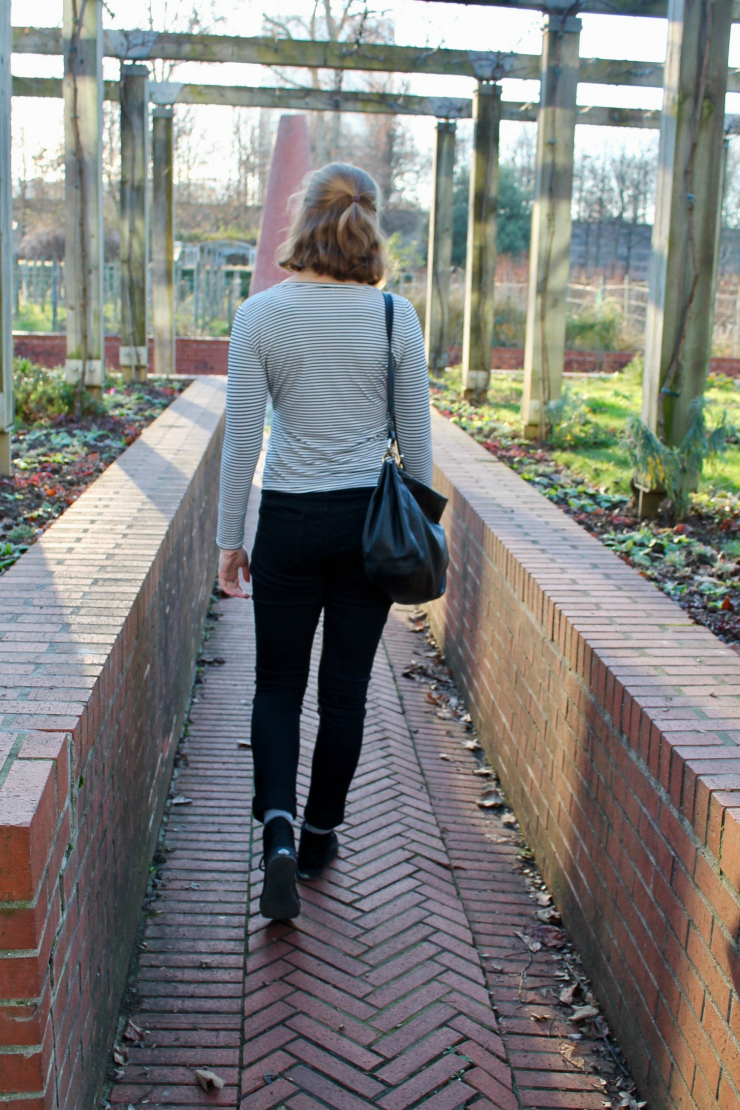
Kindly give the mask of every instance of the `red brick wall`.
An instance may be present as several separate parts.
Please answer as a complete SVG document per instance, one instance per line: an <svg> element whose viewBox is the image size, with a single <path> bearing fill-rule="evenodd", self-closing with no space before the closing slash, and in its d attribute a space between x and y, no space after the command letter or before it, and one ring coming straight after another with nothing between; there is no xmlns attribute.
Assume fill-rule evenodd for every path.
<svg viewBox="0 0 740 1110"><path fill-rule="evenodd" d="M176 373L187 376L206 374L226 374L228 369L228 338L177 337L176 342ZM27 358L42 366L53 367L63 364L66 356L65 335L46 333L17 333L13 335L15 356ZM565 371L582 373L603 372L612 373L622 369L635 357L635 352L569 351L565 352ZM494 348L492 355L492 368L502 370L522 369L523 364L523 350L518 348ZM710 361L710 371L735 377L740 375L740 359L713 357ZM120 338L116 336L105 336L106 365L113 370L118 370ZM449 347L449 365L457 365L461 359L461 347ZM149 362L152 372L156 372L153 357L153 340L149 338Z"/></svg>
<svg viewBox="0 0 740 1110"><path fill-rule="evenodd" d="M737 944L740 918L740 658L707 630L691 623L683 611L459 429L435 415L435 485L451 499L445 517L452 553L448 593L430 607L431 622L469 703L474 720L568 926L651 1110L740 1106L740 955Z"/></svg>
<svg viewBox="0 0 740 1110"><path fill-rule="evenodd" d="M0 580L0 1101L22 1110L92 1110L97 1106L176 746L183 722L215 567L215 508L225 395L224 380L204 379L191 385Z"/></svg>
<svg viewBox="0 0 740 1110"><path fill-rule="evenodd" d="M228 369L228 339L193 337L177 337L176 342L176 373L186 376L226 374ZM63 334L49 333L25 333L15 332L14 337L14 357L26 358L39 365L51 368L64 364L66 356L66 339ZM105 336L106 367L111 370L119 370L120 336ZM149 338L149 365L154 373L153 339Z"/></svg>

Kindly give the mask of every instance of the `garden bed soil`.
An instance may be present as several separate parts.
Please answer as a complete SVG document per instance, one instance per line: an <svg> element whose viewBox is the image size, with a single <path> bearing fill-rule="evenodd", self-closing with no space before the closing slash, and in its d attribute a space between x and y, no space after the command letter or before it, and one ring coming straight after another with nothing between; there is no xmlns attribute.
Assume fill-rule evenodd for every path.
<svg viewBox="0 0 740 1110"><path fill-rule="evenodd" d="M490 434L490 425L461 417L455 405L449 406L444 391L432 390L433 403L440 413L459 424L497 458L516 471L556 505L679 604L693 620L709 629L740 654L740 497L729 492L695 498L686 520L676 523L666 505L655 521L639 521L633 498L590 483L562 463L564 448L530 442L515 436Z"/></svg>
<svg viewBox="0 0 740 1110"><path fill-rule="evenodd" d="M141 433L190 383L186 378L122 385L109 382L104 395L103 412L79 418L67 415L56 415L17 429L12 438L13 475L0 478L0 574L9 568L45 530Z"/></svg>

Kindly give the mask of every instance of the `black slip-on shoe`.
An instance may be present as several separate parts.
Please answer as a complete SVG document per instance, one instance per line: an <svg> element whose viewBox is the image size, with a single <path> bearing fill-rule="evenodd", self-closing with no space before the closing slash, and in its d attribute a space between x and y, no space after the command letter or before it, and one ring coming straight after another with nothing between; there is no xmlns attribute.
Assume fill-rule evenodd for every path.
<svg viewBox="0 0 740 1110"><path fill-rule="evenodd" d="M328 865L337 857L339 848L337 834L333 831L322 834L312 832L303 827L300 836L297 865L299 878L305 881L314 881L320 878Z"/></svg>
<svg viewBox="0 0 740 1110"><path fill-rule="evenodd" d="M275 817L263 827L263 861L264 879L260 902L260 911L263 916L272 920L287 920L297 917L300 913L300 903L296 887L296 877L297 863L292 824L285 817Z"/></svg>

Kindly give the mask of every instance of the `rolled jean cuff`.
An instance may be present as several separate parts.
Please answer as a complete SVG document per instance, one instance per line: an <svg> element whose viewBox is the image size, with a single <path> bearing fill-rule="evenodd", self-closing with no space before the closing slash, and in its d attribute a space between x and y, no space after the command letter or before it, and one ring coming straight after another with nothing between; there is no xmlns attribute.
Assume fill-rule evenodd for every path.
<svg viewBox="0 0 740 1110"><path fill-rule="evenodd" d="M297 804L295 794L290 797L285 796L281 797L276 795L267 799L260 799L254 797L252 803L252 813L255 819L262 823L266 812L271 809L278 809L290 812L295 820L297 813Z"/></svg>

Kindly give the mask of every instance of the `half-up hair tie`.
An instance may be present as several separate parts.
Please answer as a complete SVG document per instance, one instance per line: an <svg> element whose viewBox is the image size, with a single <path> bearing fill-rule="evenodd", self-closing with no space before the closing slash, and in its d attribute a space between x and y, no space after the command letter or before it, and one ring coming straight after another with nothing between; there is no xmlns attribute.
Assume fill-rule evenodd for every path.
<svg viewBox="0 0 740 1110"><path fill-rule="evenodd" d="M306 180L303 190L296 198L289 236L277 259L280 266L298 273L311 270L317 275L328 275L336 280L378 285L386 270L384 238L378 223L379 194L377 184L366 171L346 163L331 163L313 172Z"/></svg>

